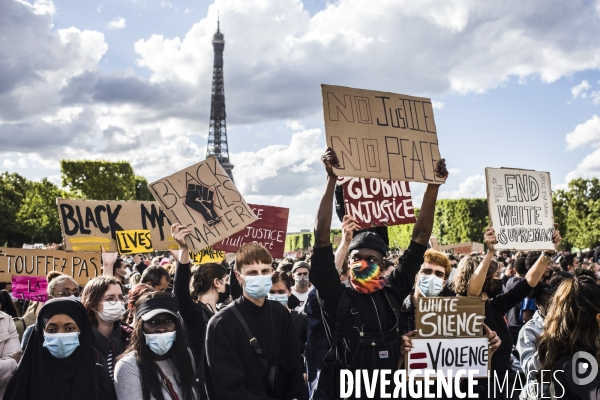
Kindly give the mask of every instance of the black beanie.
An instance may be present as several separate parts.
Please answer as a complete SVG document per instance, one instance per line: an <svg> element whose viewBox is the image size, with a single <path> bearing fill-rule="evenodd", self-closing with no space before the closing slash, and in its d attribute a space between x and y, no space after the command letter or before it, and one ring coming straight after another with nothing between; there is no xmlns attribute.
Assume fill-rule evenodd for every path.
<svg viewBox="0 0 600 400"><path fill-rule="evenodd" d="M349 252L355 249L363 248L367 248L375 250L381 253L385 257L387 253L387 248L382 238L378 234L369 231L365 231L360 233L353 238L351 242L348 250Z"/></svg>

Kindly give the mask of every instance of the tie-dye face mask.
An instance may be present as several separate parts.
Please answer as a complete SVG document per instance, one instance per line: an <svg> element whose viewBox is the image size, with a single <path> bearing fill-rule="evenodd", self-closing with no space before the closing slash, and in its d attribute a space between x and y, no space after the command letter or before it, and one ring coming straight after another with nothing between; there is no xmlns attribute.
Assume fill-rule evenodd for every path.
<svg viewBox="0 0 600 400"><path fill-rule="evenodd" d="M382 289L386 283L386 279L381 273L381 269L379 265L375 263L371 263L363 260L354 263L349 266L350 272L350 283L356 292L363 294L370 294Z"/></svg>

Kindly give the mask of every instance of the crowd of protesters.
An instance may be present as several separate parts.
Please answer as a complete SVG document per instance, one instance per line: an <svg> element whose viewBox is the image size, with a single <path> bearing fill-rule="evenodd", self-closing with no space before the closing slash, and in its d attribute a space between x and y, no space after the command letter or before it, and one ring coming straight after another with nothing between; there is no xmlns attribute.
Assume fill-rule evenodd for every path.
<svg viewBox="0 0 600 400"><path fill-rule="evenodd" d="M476 388L479 398L540 398L593 399L600 397L600 379L596 376L584 386L573 380L577 352L585 352L600 358L600 250L573 254L559 250L561 238L557 230L554 235L555 250L520 252L497 251L495 231L489 227L482 238L488 250L484 254L454 255L429 248L439 184L428 184L410 244L399 257L390 257L384 238L375 230L362 230L354 217L342 216L342 241L335 252L330 241L336 180L333 168L339 161L330 148L322 158L327 174L326 187L316 215L314 247L308 253L298 252L295 257L275 260L264 246L252 242L239 249L233 262L192 264L185 238L192 230L176 223L170 229L180 251L154 257L139 255L121 258L115 253L102 253L104 274L81 286L71 277L54 271L48 274L47 303L13 299L9 282L4 284L0 296L0 399L155 399L159 400L234 399L339 399L339 371L343 369L371 371L403 368L404 355L412 350L415 327L415 307L420 297L449 296L480 297L485 300L485 320L480 334L489 340L491 371L510 383L495 394L489 395L490 381L479 379ZM436 173L441 179L449 175L443 159L437 164ZM541 370L558 371L543 376Z"/></svg>

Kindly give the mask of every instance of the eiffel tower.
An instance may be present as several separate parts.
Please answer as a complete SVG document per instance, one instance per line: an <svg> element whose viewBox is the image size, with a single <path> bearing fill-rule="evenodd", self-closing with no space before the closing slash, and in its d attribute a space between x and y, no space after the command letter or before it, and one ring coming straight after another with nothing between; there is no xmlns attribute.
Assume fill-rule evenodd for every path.
<svg viewBox="0 0 600 400"><path fill-rule="evenodd" d="M228 146L226 124L225 98L224 93L223 62L223 53L225 45L224 36L220 31L220 20L218 20L218 28L213 37L214 58L212 90L210 120L207 150L207 157L216 156L216 157L233 182L232 170L234 167L229 160Z"/></svg>

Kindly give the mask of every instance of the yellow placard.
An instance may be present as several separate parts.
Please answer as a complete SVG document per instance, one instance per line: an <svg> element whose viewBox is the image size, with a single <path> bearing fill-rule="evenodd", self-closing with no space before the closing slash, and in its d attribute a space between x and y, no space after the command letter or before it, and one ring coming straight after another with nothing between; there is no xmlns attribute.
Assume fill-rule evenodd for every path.
<svg viewBox="0 0 600 400"><path fill-rule="evenodd" d="M202 250L197 252L190 251L190 259L193 264L220 263L224 260L225 254L223 251L213 250L211 245Z"/></svg>
<svg viewBox="0 0 600 400"><path fill-rule="evenodd" d="M150 230L127 230L125 231L116 231L116 238L118 249L121 254L141 253L154 252Z"/></svg>

